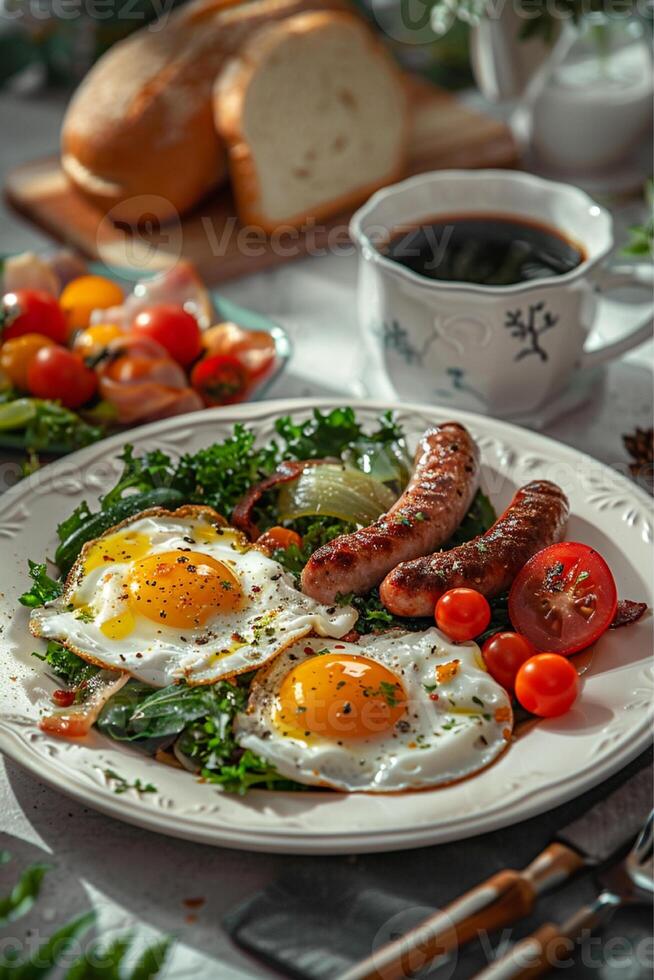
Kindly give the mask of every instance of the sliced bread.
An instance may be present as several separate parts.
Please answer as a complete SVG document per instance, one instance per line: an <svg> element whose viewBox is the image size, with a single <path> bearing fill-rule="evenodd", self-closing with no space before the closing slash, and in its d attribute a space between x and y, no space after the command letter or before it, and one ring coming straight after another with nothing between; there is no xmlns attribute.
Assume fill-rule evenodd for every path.
<svg viewBox="0 0 654 980"><path fill-rule="evenodd" d="M212 89L217 73L253 32L264 24L307 9L342 7L345 0L194 0L111 48L87 75L70 102L62 130L62 167L73 184L105 212L112 210L112 218L134 223L142 219L144 206L162 221L184 212L227 176L225 148L213 124Z"/></svg>
<svg viewBox="0 0 654 980"><path fill-rule="evenodd" d="M404 168L407 137L408 107L402 78L389 53L359 17L342 11L305 12L262 27L227 64L217 79L214 94L214 112L217 128L227 144L231 177L241 220L271 233L285 225L300 227L309 222L324 219L359 204L374 190L399 178Z"/></svg>

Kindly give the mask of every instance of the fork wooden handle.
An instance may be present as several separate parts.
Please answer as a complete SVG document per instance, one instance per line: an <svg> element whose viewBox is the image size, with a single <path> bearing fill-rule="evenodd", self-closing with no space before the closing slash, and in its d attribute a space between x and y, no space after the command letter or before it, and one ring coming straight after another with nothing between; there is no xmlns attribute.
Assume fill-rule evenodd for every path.
<svg viewBox="0 0 654 980"><path fill-rule="evenodd" d="M583 865L583 861L573 850L558 844L552 844L523 871L504 870L473 889L396 940L384 946L340 976L339 980L403 980L422 969L428 964L473 939L481 932L490 932L510 924L530 912L538 895L543 891L566 879Z"/></svg>

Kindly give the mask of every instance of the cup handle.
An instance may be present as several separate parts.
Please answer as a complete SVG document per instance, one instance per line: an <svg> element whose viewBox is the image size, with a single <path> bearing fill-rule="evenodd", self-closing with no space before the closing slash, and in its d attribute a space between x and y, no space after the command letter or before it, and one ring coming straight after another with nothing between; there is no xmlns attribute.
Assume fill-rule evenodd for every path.
<svg viewBox="0 0 654 980"><path fill-rule="evenodd" d="M580 364L581 368L593 367L612 359L636 346L651 337L654 324L654 300L646 316L635 324L621 337L591 351L583 351ZM600 291L604 292L627 286L634 286L647 290L651 298L654 288L654 278L651 267L642 264L633 266L617 266L609 268L601 268L594 274L595 282Z"/></svg>

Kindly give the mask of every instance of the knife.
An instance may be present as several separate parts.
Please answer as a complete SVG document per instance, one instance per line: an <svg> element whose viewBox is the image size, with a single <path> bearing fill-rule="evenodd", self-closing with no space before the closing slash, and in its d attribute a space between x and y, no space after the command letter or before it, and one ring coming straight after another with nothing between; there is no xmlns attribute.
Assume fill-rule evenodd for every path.
<svg viewBox="0 0 654 980"><path fill-rule="evenodd" d="M476 937L479 932L497 930L513 923L530 913L540 895L563 883L583 868L603 865L632 842L650 811L653 791L653 770L649 763L607 797L600 801L584 815L556 834L554 840L523 870L503 870L468 892L396 940L379 948L368 957L340 975L339 980L403 980Z"/></svg>
<svg viewBox="0 0 654 980"><path fill-rule="evenodd" d="M505 955L474 976L476 980L534 980L545 975L558 966L569 965L569 958L577 942L583 935L604 925L620 907L634 903L651 903L654 896L653 851L653 811L629 854L622 862L601 873L598 880L603 889L593 903L582 907L562 923L544 923L534 933L518 942Z"/></svg>

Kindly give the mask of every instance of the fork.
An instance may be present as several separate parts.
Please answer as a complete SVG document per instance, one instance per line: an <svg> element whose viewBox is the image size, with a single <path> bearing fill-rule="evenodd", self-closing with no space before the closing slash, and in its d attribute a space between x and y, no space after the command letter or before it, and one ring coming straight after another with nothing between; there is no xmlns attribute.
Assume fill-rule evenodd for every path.
<svg viewBox="0 0 654 980"><path fill-rule="evenodd" d="M527 980L544 975L563 959L569 956L575 941L587 930L593 930L607 923L616 910L626 905L652 903L654 896L654 842L653 833L654 811L652 811L627 857L600 875L602 891L593 903L582 908L562 924L546 923L531 935L513 946L507 954L476 975L475 980Z"/></svg>

